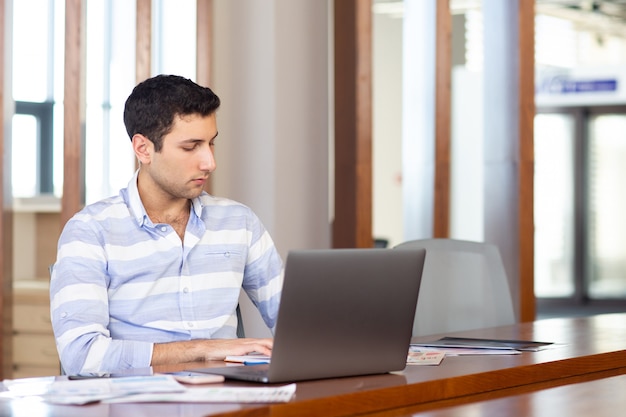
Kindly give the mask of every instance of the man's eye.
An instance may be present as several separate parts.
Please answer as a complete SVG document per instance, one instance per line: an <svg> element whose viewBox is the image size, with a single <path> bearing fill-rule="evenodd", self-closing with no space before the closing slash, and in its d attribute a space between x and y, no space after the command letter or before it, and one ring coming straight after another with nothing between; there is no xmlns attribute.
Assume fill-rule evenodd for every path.
<svg viewBox="0 0 626 417"><path fill-rule="evenodd" d="M198 146L197 142L192 145L188 146L184 146L183 149L183 150L187 151L191 151L195 150Z"/></svg>

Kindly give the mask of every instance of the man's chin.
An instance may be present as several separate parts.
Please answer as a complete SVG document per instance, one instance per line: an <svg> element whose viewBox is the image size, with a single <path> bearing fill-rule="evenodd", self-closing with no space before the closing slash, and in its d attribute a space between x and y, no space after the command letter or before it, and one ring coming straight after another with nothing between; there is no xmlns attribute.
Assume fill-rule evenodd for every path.
<svg viewBox="0 0 626 417"><path fill-rule="evenodd" d="M204 187L194 187L194 188L188 191L186 196L185 197L191 200L201 195L204 190Z"/></svg>

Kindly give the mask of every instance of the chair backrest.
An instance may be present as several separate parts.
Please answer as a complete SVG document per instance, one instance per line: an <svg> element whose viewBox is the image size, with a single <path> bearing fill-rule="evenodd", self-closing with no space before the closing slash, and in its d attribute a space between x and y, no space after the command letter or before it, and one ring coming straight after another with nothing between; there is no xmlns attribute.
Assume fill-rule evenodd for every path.
<svg viewBox="0 0 626 417"><path fill-rule="evenodd" d="M411 241L400 244L395 248L426 248L426 256L417 305L413 331L413 336L436 334L512 324L516 322L513 301L504 267L497 246L487 243L448 239L425 239Z"/></svg>
<svg viewBox="0 0 626 417"><path fill-rule="evenodd" d="M239 297L238 312L238 324L237 333L238 337L261 338L270 338L273 336L271 331L264 322L258 310L254 305L246 293L242 290Z"/></svg>

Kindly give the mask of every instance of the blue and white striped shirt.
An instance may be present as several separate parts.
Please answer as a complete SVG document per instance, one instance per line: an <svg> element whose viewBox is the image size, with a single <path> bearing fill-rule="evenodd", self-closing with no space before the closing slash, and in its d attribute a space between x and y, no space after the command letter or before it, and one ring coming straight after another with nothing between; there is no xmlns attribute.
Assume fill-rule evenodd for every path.
<svg viewBox="0 0 626 417"><path fill-rule="evenodd" d="M139 198L136 173L128 186L118 195L87 206L68 221L59 239L57 259L52 272L50 293L52 322L58 351L64 371L71 374L108 372L149 366L154 343L202 339L236 338L236 307L242 286L257 307L268 327L274 329L282 285L282 262L271 238L256 215L247 207L231 200L211 196L205 193L192 201L192 208L182 244L177 232L169 224L152 224Z"/></svg>

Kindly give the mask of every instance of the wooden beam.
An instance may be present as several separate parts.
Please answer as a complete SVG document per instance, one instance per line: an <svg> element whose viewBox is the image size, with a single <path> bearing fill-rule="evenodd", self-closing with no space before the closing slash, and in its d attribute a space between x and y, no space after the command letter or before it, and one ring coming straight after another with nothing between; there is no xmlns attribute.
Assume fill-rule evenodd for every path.
<svg viewBox="0 0 626 417"><path fill-rule="evenodd" d="M435 84L436 88L435 97L435 152L434 187L433 236L437 238L448 238L450 233L450 203L451 137L451 81L452 39L452 18L450 13L449 0L437 0L436 9L436 77Z"/></svg>
<svg viewBox="0 0 626 417"><path fill-rule="evenodd" d="M519 18L519 130L519 237L520 241L519 250L520 313L520 321L534 321L536 313L536 304L534 290L534 147L534 118L535 114L534 91L534 21L535 15L534 6L535 0L519 0Z"/></svg>
<svg viewBox="0 0 626 417"><path fill-rule="evenodd" d="M64 167L63 194L61 202L61 225L65 224L84 204L84 149L85 103L85 7L83 0L65 0L65 39L64 94Z"/></svg>
<svg viewBox="0 0 626 417"><path fill-rule="evenodd" d="M151 39L152 15L151 10L152 4L152 0L136 0L136 83L143 81L151 76Z"/></svg>
<svg viewBox="0 0 626 417"><path fill-rule="evenodd" d="M152 0L136 0L136 33L135 80L137 84L147 79L152 75L151 64L151 52L152 40L151 36L152 22ZM135 164L135 169L139 169L139 163L136 159Z"/></svg>
<svg viewBox="0 0 626 417"><path fill-rule="evenodd" d="M335 205L333 227L333 248L358 247L364 248L373 246L372 221L372 33L371 0L334 0L334 18L335 128L335 182L334 199Z"/></svg>
<svg viewBox="0 0 626 417"><path fill-rule="evenodd" d="M8 378L12 377L12 336L13 330L12 315L13 249L13 219L11 173L11 163L2 163L0 169L0 208L2 212L0 216L0 313L2 317L0 321L0 378ZM6 95L13 90L4 88L8 81L5 74L6 63L5 56L7 52L5 46L8 41L5 36L7 27L5 24L9 19L5 1L0 1L0 133L0 155L3 161L10 161L10 147L9 142L11 138L7 136L10 111L5 105L13 99Z"/></svg>
<svg viewBox="0 0 626 417"><path fill-rule="evenodd" d="M197 0L197 7L196 26L197 30L196 39L196 82L201 85L210 87L212 84L211 74L212 58L212 44L213 40L212 31L213 5L213 0Z"/></svg>
<svg viewBox="0 0 626 417"><path fill-rule="evenodd" d="M212 34L213 4L213 0L196 0L196 55L196 82L203 86L212 87L212 48L213 38ZM212 194L212 175L205 185L205 191Z"/></svg>

